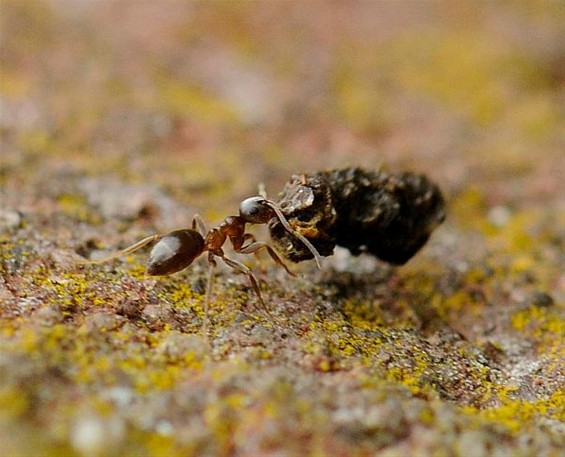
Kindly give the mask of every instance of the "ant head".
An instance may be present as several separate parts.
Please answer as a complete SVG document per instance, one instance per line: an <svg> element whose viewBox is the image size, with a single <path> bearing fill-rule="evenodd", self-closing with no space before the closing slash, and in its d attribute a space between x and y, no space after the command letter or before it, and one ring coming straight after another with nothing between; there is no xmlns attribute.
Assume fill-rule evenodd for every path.
<svg viewBox="0 0 565 457"><path fill-rule="evenodd" d="M239 212L240 217L247 223L256 224L265 224L276 215L271 206L273 204L261 196L254 196L256 197L251 197L244 200L240 203Z"/></svg>
<svg viewBox="0 0 565 457"><path fill-rule="evenodd" d="M204 240L201 234L194 230L188 229L184 229L171 232L161 238L155 245L151 251L146 274L154 276L169 275L180 271L189 266L204 250L205 245Z"/></svg>

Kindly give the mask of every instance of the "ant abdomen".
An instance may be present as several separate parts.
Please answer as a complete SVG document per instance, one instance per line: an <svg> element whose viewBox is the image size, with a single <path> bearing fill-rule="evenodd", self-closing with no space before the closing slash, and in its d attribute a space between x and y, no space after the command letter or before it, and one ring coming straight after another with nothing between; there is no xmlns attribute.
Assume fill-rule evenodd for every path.
<svg viewBox="0 0 565 457"><path fill-rule="evenodd" d="M146 274L154 276L167 275L181 271L190 265L197 257L203 253L205 245L204 240L201 234L194 230L188 229L184 229L171 232L163 236L155 245L151 251Z"/></svg>

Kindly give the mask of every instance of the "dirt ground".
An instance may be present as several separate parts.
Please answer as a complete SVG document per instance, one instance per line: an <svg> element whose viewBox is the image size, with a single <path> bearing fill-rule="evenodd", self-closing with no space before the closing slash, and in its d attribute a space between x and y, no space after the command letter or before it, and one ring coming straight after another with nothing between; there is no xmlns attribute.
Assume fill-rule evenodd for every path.
<svg viewBox="0 0 565 457"><path fill-rule="evenodd" d="M0 5L0 451L3 456L417 456L563 456L565 447L565 76L565 9L561 1L497 2L333 2L29 1L1 0ZM217 270L207 321L204 312L208 270L205 254L180 274L162 277L146 276L147 249L103 264L83 264L84 257L99 258L152 234L188 227L196 212L212 227L238 211L239 203L263 185L274 201L292 175L348 167L422 173L438 184L446 198L447 218L416 257L398 267L338 247L318 270L314 261L287 264L297 277L290 277L267 256L228 254L255 271L267 309L263 308L245 276L222 267ZM266 226L249 228L258 240L270 240Z"/></svg>

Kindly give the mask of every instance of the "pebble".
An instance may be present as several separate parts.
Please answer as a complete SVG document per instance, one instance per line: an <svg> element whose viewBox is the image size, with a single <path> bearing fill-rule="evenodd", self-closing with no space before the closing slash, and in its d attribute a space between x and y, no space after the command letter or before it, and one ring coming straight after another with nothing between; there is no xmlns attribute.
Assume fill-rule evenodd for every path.
<svg viewBox="0 0 565 457"><path fill-rule="evenodd" d="M22 221L22 215L17 211L8 209L4 209L0 208L0 232L2 232L19 227Z"/></svg>
<svg viewBox="0 0 565 457"><path fill-rule="evenodd" d="M493 226L500 228L506 225L509 221L512 215L511 211L508 207L499 205L492 208L490 210L487 217Z"/></svg>
<svg viewBox="0 0 565 457"><path fill-rule="evenodd" d="M162 353L171 361L176 361L181 360L189 353L198 357L203 357L208 351L208 345L204 338L199 335L190 334L186 334L179 332L171 332L160 344L158 347L158 351Z"/></svg>
<svg viewBox="0 0 565 457"><path fill-rule="evenodd" d="M124 421L117 417L101 417L97 415L85 415L77 418L72 429L70 439L73 447L82 455L86 457L96 457L106 455L114 455L116 449L124 438L125 430Z"/></svg>
<svg viewBox="0 0 565 457"><path fill-rule="evenodd" d="M94 330L109 331L114 330L122 326L126 320L124 317L114 314L103 312L99 312L88 316L85 319L85 324L89 330Z"/></svg>
<svg viewBox="0 0 565 457"><path fill-rule="evenodd" d="M527 299L528 304L538 307L551 307L554 303L552 296L545 292L541 291L534 291Z"/></svg>

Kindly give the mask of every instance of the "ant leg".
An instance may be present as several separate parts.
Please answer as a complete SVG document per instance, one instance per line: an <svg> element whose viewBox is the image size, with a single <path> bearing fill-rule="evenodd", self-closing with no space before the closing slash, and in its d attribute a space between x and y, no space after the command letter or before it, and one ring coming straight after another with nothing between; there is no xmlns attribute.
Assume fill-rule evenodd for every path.
<svg viewBox="0 0 565 457"><path fill-rule="evenodd" d="M199 231L202 236L204 237L208 230L202 218L199 214L194 214L192 220L192 229L195 230Z"/></svg>
<svg viewBox="0 0 565 457"><path fill-rule="evenodd" d="M249 245L250 244L256 241L256 239L254 235L250 233L245 233L243 236L243 243L246 243L244 242L249 241Z"/></svg>
<svg viewBox="0 0 565 457"><path fill-rule="evenodd" d="M92 260L88 259L80 262L80 263L85 264L96 264L101 263L120 257L127 255L136 251L151 243L160 239L165 235L163 234L156 234L147 237L124 249L108 256L100 259Z"/></svg>
<svg viewBox="0 0 565 457"><path fill-rule="evenodd" d="M253 242L241 248L236 252L244 254L249 254L253 253L257 254L260 249L266 249L268 253L275 263L281 267L291 276L295 277L297 275L288 269L286 264L282 261L278 255L271 246L264 242L253 241Z"/></svg>
<svg viewBox="0 0 565 457"><path fill-rule="evenodd" d="M265 184L261 182L261 183L258 184L258 195L263 198L266 199L267 199L267 195L265 187Z"/></svg>
<svg viewBox="0 0 565 457"><path fill-rule="evenodd" d="M235 248L236 253L237 252L242 252L241 250L246 248L257 241L254 235L250 233L245 233L243 236L243 242L241 247L239 248ZM262 260L257 251L253 251L254 254L258 264L262 272L265 272L265 269Z"/></svg>
<svg viewBox="0 0 565 457"><path fill-rule="evenodd" d="M254 290L263 308L267 314L271 317L273 317L263 300L260 291L259 287L258 282L252 271L247 267L241 263L235 260L229 258L225 256L221 256L222 259L226 264L237 272L245 274L249 279Z"/></svg>
<svg viewBox="0 0 565 457"><path fill-rule="evenodd" d="M216 265L217 265L213 255L210 253L208 258L209 262L209 266L208 279L205 299L204 308L204 334L208 336L209 311L209 307L211 299L213 284L214 274Z"/></svg>

